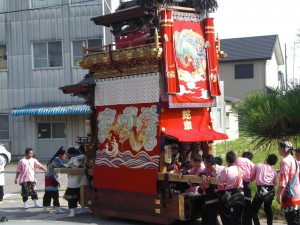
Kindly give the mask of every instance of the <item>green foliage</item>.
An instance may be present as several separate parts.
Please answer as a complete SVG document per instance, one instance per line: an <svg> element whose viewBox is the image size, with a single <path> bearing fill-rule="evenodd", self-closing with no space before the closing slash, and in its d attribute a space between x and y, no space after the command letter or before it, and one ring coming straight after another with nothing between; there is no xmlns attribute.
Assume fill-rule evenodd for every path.
<svg viewBox="0 0 300 225"><path fill-rule="evenodd" d="M276 145L281 140L297 139L300 134L300 88L295 88L288 91L283 95L277 91L271 91L267 93L252 92L233 109L238 114L240 126L240 128L243 132L243 137L251 137L252 143L256 143L256 146L271 146Z"/></svg>
<svg viewBox="0 0 300 225"><path fill-rule="evenodd" d="M241 152L253 149L255 145L252 142L251 144L251 139L247 138L241 138L234 141L226 141L219 143L215 145L216 155L221 156L225 156L226 152L230 151L234 151L239 155L238 153Z"/></svg>
<svg viewBox="0 0 300 225"><path fill-rule="evenodd" d="M300 134L300 88L295 87L283 94L277 91L272 91L265 93L252 92L233 109L238 114L241 132L240 133L241 138L237 140L216 145L216 154L224 158L227 151L234 150L239 157L244 151L250 151L254 153L253 163L263 163L265 160L268 154L276 154L280 161L275 165L275 169L279 168L281 157L278 152L278 142L282 140L291 140L293 143L295 148L297 147ZM282 215L278 203L274 200L272 205L274 213L274 218L278 219L282 219ZM256 188L254 182L251 185L252 196L254 196Z"/></svg>

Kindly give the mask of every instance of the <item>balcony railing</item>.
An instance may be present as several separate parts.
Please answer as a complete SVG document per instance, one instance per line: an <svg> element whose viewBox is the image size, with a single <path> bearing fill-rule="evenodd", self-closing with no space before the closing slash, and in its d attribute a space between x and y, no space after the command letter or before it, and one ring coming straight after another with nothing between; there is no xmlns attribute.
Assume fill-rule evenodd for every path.
<svg viewBox="0 0 300 225"><path fill-rule="evenodd" d="M156 31L154 37L144 38L138 38L131 40L125 39L125 41L120 40L116 43L108 45L98 47L94 48L86 48L83 42L83 57L79 64L83 69L88 69L92 74L93 72L95 78L102 78L118 76L124 76L142 73L153 72L157 72L159 68L159 62L162 58L162 49L157 32Z"/></svg>

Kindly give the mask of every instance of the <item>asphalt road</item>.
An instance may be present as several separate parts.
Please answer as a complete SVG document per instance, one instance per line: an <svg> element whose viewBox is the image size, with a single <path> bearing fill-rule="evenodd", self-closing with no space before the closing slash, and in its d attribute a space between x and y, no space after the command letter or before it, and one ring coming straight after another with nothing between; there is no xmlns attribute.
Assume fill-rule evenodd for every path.
<svg viewBox="0 0 300 225"><path fill-rule="evenodd" d="M154 225L154 223L150 223L128 220L104 217L93 215L77 215L72 218L67 218L68 212L67 202L61 197L60 197L60 201L62 208L65 212L64 214L57 214L53 211L46 213L42 213L40 208L33 208L33 200L28 200L30 208L26 210L23 207L22 199L20 193L21 189L19 185L14 184L15 173L16 169L16 165L8 165L5 169L5 180L6 184L4 187L5 196L3 201L0 205L0 216L6 216L9 220L4 224L16 224L45 225L51 225L55 224L68 225L70 224L75 225L82 225L86 224L95 225L99 224L104 225ZM40 206L42 204L42 199L44 192L44 172L37 172L37 188L39 199ZM64 191L66 188L67 180L67 176L64 174L60 174L59 181L60 179L61 187L60 196L64 195ZM180 221L172 225L201 225L201 221L192 221L184 222ZM275 222L274 225L282 225L287 223L279 222ZM266 221L262 221L261 224L266 225Z"/></svg>

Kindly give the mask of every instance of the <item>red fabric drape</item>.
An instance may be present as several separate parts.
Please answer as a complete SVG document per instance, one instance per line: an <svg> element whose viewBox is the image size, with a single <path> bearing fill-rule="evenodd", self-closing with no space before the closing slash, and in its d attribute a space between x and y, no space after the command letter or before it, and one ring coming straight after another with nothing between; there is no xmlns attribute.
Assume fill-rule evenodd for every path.
<svg viewBox="0 0 300 225"><path fill-rule="evenodd" d="M225 134L217 132L212 129L211 124L210 112L205 108L191 108L171 109L164 107L161 112L161 131L165 133L166 135L174 137L178 139L179 141L188 142L208 141L228 139L228 136Z"/></svg>
<svg viewBox="0 0 300 225"><path fill-rule="evenodd" d="M157 174L159 158L159 151L158 128L157 124L159 115L158 116L156 103L151 103L147 104L125 105L102 106L97 108L98 130L98 142L94 170L94 188L105 188L109 189L152 194L156 193Z"/></svg>
<svg viewBox="0 0 300 225"><path fill-rule="evenodd" d="M175 54L173 36L173 14L172 10L162 9L160 13L160 20L162 41L164 58L164 63L165 67L164 67L166 79L166 85L167 93L172 94L179 92L178 76L176 63L175 60Z"/></svg>
<svg viewBox="0 0 300 225"><path fill-rule="evenodd" d="M215 38L214 23L213 18L207 18L204 20L205 26L205 37L207 42L208 40L209 44L209 45L206 51L207 59L207 63L208 69L207 67L208 75L209 79L210 91L211 96L217 96L221 95L219 83L219 73L218 62L217 51L216 47Z"/></svg>

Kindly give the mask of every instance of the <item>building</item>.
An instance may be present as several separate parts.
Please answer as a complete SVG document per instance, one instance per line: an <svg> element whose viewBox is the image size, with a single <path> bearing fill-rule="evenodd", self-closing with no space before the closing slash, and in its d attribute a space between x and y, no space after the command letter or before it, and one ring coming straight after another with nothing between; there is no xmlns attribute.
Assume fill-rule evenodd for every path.
<svg viewBox="0 0 300 225"><path fill-rule="evenodd" d="M232 97L240 99L245 97L250 91L266 91L267 87L274 89L284 87L284 81L282 73L280 72L280 68L284 63L284 59L279 40L278 35L270 35L266 36L260 36L239 38L227 39L221 39L221 49L229 55L219 63L221 81L224 81L224 95L228 97Z"/></svg>
<svg viewBox="0 0 300 225"><path fill-rule="evenodd" d="M67 147L76 145L76 137L85 136L85 122L90 110L83 99L63 94L58 87L74 84L81 80L88 71L80 68L76 63L82 56L82 43L85 42L87 47L93 47L106 44L106 40L111 44L112 36L106 28L99 29L90 19L110 11L112 7L110 1L92 0L0 0L0 125L0 142L10 149L14 157L18 158L22 156L26 147L32 147L35 151L36 156L40 159L48 158L61 146Z"/></svg>
<svg viewBox="0 0 300 225"><path fill-rule="evenodd" d="M228 55L219 62L219 69L222 82L224 82L222 86L224 91L224 95L217 98L217 107L212 108L212 115L214 128L225 133L229 136L229 140L234 140L239 138L238 116L232 111L232 107L236 104L239 99L243 99L250 91L259 91L264 92L269 88L275 89L285 87L285 82L282 73L279 68L284 64L283 56L279 40L278 35L270 35L266 36L261 36L227 39L221 39L221 49Z"/></svg>

